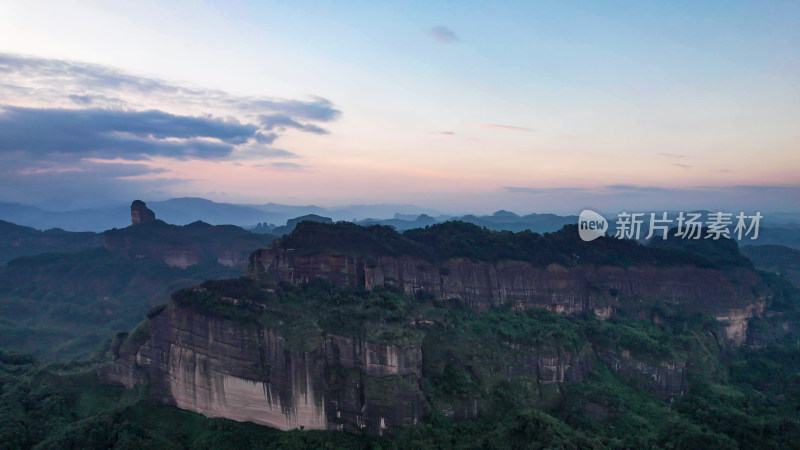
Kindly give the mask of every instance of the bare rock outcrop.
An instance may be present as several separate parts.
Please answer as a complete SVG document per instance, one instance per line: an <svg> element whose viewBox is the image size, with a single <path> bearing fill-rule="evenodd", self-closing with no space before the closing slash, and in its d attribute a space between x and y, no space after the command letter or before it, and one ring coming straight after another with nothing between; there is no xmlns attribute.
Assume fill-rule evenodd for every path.
<svg viewBox="0 0 800 450"><path fill-rule="evenodd" d="M411 344L401 347L330 334L312 349L298 349L288 344L284 338L256 324L246 324L205 314L186 308L170 305L118 345L114 363L98 371L101 381L131 387L135 384L148 383L162 402L211 417L223 417L234 420L251 422L284 430L302 427L306 429L367 430L377 434L388 428L416 423L428 414L428 404L419 386L422 357L420 344Z"/></svg>
<svg viewBox="0 0 800 450"><path fill-rule="evenodd" d="M133 225L154 222L156 219L155 213L146 206L145 202L138 200L134 200L131 205L131 221Z"/></svg>
<svg viewBox="0 0 800 450"><path fill-rule="evenodd" d="M592 311L600 317L607 317L620 307L638 311L663 301L689 311L709 313L723 323L727 340L737 346L746 338L747 320L762 313L767 300L759 292L760 279L752 270L734 269L727 271L699 267L601 266L583 266L568 268L554 264L542 268L523 261L477 262L462 258L450 259L438 264L407 257L365 257L324 254L301 256L290 250L267 248L254 252L248 274L256 280L289 282L295 284L306 283L320 277L344 287L372 289L377 286L390 285L410 294L424 294L440 300L459 298L476 310L484 311L504 304L519 310L543 308L562 313L579 313Z"/></svg>

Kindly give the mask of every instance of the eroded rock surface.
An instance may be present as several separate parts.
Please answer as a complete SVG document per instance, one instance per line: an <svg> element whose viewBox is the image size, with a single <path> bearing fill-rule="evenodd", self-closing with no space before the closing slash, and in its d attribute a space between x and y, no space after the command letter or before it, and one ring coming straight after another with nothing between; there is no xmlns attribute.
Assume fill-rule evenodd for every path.
<svg viewBox="0 0 800 450"><path fill-rule="evenodd" d="M284 338L255 324L244 324L199 313L192 310L171 305L148 322L146 331L139 330L119 345L113 364L99 371L102 382L132 386L138 383L149 383L163 403L209 416L256 423L284 430L297 428L354 430L364 428L377 434L386 428L412 424L426 416L429 407L418 385L421 374L421 350L419 344L400 347L340 336L330 335L311 350L290 349Z"/></svg>
<svg viewBox="0 0 800 450"><path fill-rule="evenodd" d="M609 317L616 308L624 307L633 310L651 306L659 301L679 306L688 311L705 312L716 317L725 324L726 337L733 345L741 344L746 337L747 320L764 311L765 299L757 294L760 279L752 270L743 269L725 271L695 267L651 267L585 266L569 268L554 264L542 269L521 261L501 261L497 263L476 262L461 258L448 260L438 265L424 260L404 257L381 257L371 258L324 254L298 257L293 251L267 248L256 251L249 268L249 275L257 280L278 280L299 285L320 277L344 287L372 289L376 286L392 285L409 294L426 294L438 299L458 298L480 311L507 304L515 309L546 308L554 312L575 313L592 311L600 317Z"/></svg>

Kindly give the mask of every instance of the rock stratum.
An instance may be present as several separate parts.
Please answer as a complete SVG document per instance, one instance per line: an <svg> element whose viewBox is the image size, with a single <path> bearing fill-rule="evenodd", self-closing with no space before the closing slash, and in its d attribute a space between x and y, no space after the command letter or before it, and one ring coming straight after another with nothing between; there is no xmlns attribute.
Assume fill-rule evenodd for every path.
<svg viewBox="0 0 800 450"><path fill-rule="evenodd" d="M748 320L762 314L771 302L772 291L732 246L707 259L683 250L645 248L640 245L601 239L597 248L577 242L570 229L552 235L506 234L449 224L399 235L382 227L303 223L291 234L250 255L248 277L228 282L211 282L175 293L169 304L150 313L149 320L129 335L118 336L112 347L115 362L99 371L102 382L127 386L149 384L161 402L206 415L256 423L284 430L297 428L353 431L363 429L373 433L420 422L433 411L457 418L475 417L495 402L498 389L516 389L514 396L536 407L546 408L601 366L609 368L625 384L645 390L663 401L674 401L690 389L686 376L693 361L715 361L726 347L740 345L748 339ZM603 405L592 404L593 413L602 414Z"/></svg>
<svg viewBox="0 0 800 450"><path fill-rule="evenodd" d="M117 350L117 363L101 371L101 380L130 387L137 383L149 382L163 402L206 415L256 423L284 430L299 428L352 430L364 428L377 432L390 427L412 424L427 416L427 404L418 386L421 370L422 357L420 344L401 347L370 342L345 336L329 335L311 350L302 351L290 348L284 338L259 326L242 324L179 307L170 307L148 322L149 336L137 346L130 338Z"/></svg>
<svg viewBox="0 0 800 450"><path fill-rule="evenodd" d="M761 281L753 271L742 269L726 272L720 270L694 267L668 267L638 266L628 267L600 266L567 268L554 263L542 269L522 261L501 261L497 263L474 262L463 258L449 259L435 265L425 260L402 257L386 257L370 258L339 255L298 256L295 251L269 248L255 251L249 273L254 279L267 281L276 280L296 284L307 283L317 278L324 278L339 286L355 289L372 289L376 286L391 285L406 293L414 295L428 295L441 300L457 297L479 312L505 305L517 310L542 308L561 313L585 313L591 311L602 317L608 317L618 308L639 309L661 302L673 304L689 311L705 312L714 316L724 324L727 339L739 346L745 339L748 319L763 312L767 299L758 293Z"/></svg>

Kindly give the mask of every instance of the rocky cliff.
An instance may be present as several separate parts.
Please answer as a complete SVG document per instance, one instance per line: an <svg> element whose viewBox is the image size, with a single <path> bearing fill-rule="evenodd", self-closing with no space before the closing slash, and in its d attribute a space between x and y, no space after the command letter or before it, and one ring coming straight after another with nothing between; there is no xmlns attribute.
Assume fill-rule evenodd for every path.
<svg viewBox="0 0 800 450"><path fill-rule="evenodd" d="M609 266L581 266L568 268L554 263L542 269L524 261L477 262L462 258L449 259L438 263L407 257L367 257L325 254L302 256L291 250L268 248L254 252L248 274L255 279L269 282L277 280L297 284L307 283L316 278L323 278L343 287L372 289L376 286L390 285L410 294L427 295L440 300L458 297L477 310L485 310L506 304L515 309L546 308L554 312L577 313L592 311L599 316L607 317L617 309L639 310L661 302L677 305L686 310L709 313L725 324L726 337L734 344L741 344L746 336L747 319L763 312L767 299L758 293L761 281L752 270L738 269L727 271L699 267Z"/></svg>
<svg viewBox="0 0 800 450"><path fill-rule="evenodd" d="M746 339L748 319L761 314L772 296L761 277L738 259L736 248L716 253L720 264L677 249L649 249L634 243L599 239L596 247L577 242L569 232L546 236L521 233L509 235L455 225L401 235L388 228L302 222L293 233L249 256L248 278L215 282L175 293L169 305L151 314L148 322L113 346L115 362L99 372L104 382L127 385L149 383L163 402L196 412L287 429L296 428L382 431L418 422L434 410L451 417L470 418L498 405L498 398L512 399L525 407L553 408L572 385L583 382L598 366L606 367L624 384L641 389L662 400L675 401L691 388L686 379L693 361L716 362L725 342L739 345Z"/></svg>
<svg viewBox="0 0 800 450"><path fill-rule="evenodd" d="M148 382L163 402L210 416L257 423L280 429L368 429L376 433L385 428L415 423L427 414L427 404L418 386L421 367L421 352L419 344L402 347L379 344L342 336L329 335L311 350L291 349L281 336L254 324L244 324L203 314L186 308L170 306L149 321L145 330L137 330L117 347L115 363L100 372L102 381L129 386L141 382Z"/></svg>
<svg viewBox="0 0 800 450"><path fill-rule="evenodd" d="M496 405L496 391L512 388L521 401L534 407L554 407L569 385L583 382L598 364L607 364L626 383L646 390L659 399L675 400L686 392L687 351L647 356L633 353L627 347L642 348L641 339L666 341L651 322L651 332L626 335L625 329L590 318L575 320L542 309L526 312L502 309L483 312L447 306L433 306L398 291L377 288L372 292L356 292L317 282L298 288L286 287L263 288L246 279L205 283L200 287L177 292L170 303L149 313L150 319L128 335L119 335L112 345L113 363L99 371L102 382L127 386L146 383L161 402L210 416L257 423L281 429L330 429L350 431L362 429L375 433L421 421L433 410L450 417L471 418Z"/></svg>
<svg viewBox="0 0 800 450"><path fill-rule="evenodd" d="M429 338L394 344L352 336L323 332L301 346L264 323L234 319L173 303L151 314L151 319L128 336L120 335L113 344L114 363L98 371L102 382L130 387L146 382L160 401L209 416L252 422L280 429L331 429L351 431L363 429L377 434L393 427L414 424L428 416L431 405L449 416L474 417L483 408L482 391L454 393L445 390L445 395L426 395L422 389L425 377L437 377L442 371L437 353L444 350L454 358L463 339L432 333ZM506 342L481 363L481 369L493 379L527 379L543 386L581 381L591 368L594 357L588 345L576 349L551 343L540 347ZM404 325L418 330L429 327L425 320ZM423 354L423 347L429 347L428 356Z"/></svg>

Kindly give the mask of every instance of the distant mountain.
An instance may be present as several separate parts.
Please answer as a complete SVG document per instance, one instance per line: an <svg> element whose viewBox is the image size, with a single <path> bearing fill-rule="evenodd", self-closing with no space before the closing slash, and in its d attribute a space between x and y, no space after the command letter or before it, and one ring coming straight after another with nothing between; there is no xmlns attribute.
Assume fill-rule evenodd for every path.
<svg viewBox="0 0 800 450"><path fill-rule="evenodd" d="M260 205L244 205L261 211L288 217L297 217L303 215L313 214L322 215L330 213L325 208L312 205L301 206L295 205L286 205L274 203L267 203Z"/></svg>
<svg viewBox="0 0 800 450"><path fill-rule="evenodd" d="M393 227L398 231L403 231L415 228L421 228L438 223L440 221L424 213L411 219L408 215L395 214L395 218L383 220L371 219L366 219L355 223L366 226L373 225L385 225Z"/></svg>
<svg viewBox="0 0 800 450"><path fill-rule="evenodd" d="M99 232L107 229L123 227L130 225L129 206L124 204L116 206L68 211L50 211L30 206L7 203L0 203L0 219L17 224L42 230L54 228L58 228L70 231L88 231Z"/></svg>
<svg viewBox="0 0 800 450"><path fill-rule="evenodd" d="M741 252L754 262L755 267L761 270L782 274L792 283L800 289L800 250L778 245L755 245L741 247Z"/></svg>
<svg viewBox="0 0 800 450"><path fill-rule="evenodd" d="M164 201L156 201L148 202L151 208L157 211L159 218L171 224L185 225L199 220L214 225L228 225L249 226L265 221L283 223L286 219L286 214L271 212L249 206L214 202L207 199L186 197L187 198L176 198Z"/></svg>
<svg viewBox="0 0 800 450"><path fill-rule="evenodd" d="M364 219L370 217L391 217L396 213L426 213L438 215L435 211L410 205L363 205L347 206L328 209L316 206L297 206L269 203L262 205L243 205L215 202L201 198L184 197L160 201L148 201L149 206L157 211L159 218L169 223L180 225L186 225L199 220L212 225L235 225L245 227L252 227L260 223L285 224L288 220L301 216L314 214L340 220ZM129 204L125 203L118 205L68 211L51 211L31 206L0 202L0 219L17 224L40 229L59 228L70 231L91 231L98 232L115 228L123 228L129 225Z"/></svg>
<svg viewBox="0 0 800 450"><path fill-rule="evenodd" d="M755 240L742 242L742 244L755 244L759 246L768 245L778 245L800 250L800 228L787 226L783 227L772 227L762 228L759 233L759 237Z"/></svg>
<svg viewBox="0 0 800 450"><path fill-rule="evenodd" d="M212 225L199 221L182 226L168 224L159 219L152 222L130 226L126 228L109 230L103 233L105 248L112 251L133 259L149 258L163 261L171 266L185 268L198 264L215 263L242 270L246 267L248 255L254 250L267 245L274 241L274 236L266 234L255 234L234 225Z"/></svg>
<svg viewBox="0 0 800 450"><path fill-rule="evenodd" d="M135 216L134 224L99 234L89 232L75 233L58 230L39 231L0 220L0 257L10 259L5 267L0 268L0 345L33 353L45 360L65 359L86 354L117 331L129 329L142 320L150 308L167 301L171 292L210 279L242 276L251 252L272 242L273 235L255 234L233 225L212 225L198 221L182 226L168 224L154 216L162 211L155 201L149 216L142 220L142 211L150 211L142 201L135 201L121 219L130 223Z"/></svg>
<svg viewBox="0 0 800 450"><path fill-rule="evenodd" d="M495 231L512 231L516 232L526 230L540 233L558 231L565 225L577 223L577 216L560 216L552 214L532 214L521 216L511 212L500 210L491 215L478 216L474 215L467 215L458 217L442 216L435 218L426 214L422 214L412 219L407 215L396 214L393 219L367 219L354 222L360 225L389 225L399 231L423 227L451 220L466 222Z"/></svg>
<svg viewBox="0 0 800 450"><path fill-rule="evenodd" d="M31 228L0 220L0 266L4 265L9 261L18 257L51 252L73 252L103 246L103 240L101 236L95 233L87 232L74 233L58 229L52 229L45 231L41 231Z"/></svg>
<svg viewBox="0 0 800 450"><path fill-rule="evenodd" d="M239 204L221 203L201 198L185 197L147 203L158 213L159 218L171 224L184 225L199 221L214 225L236 225L260 233L267 233L293 219L310 215L330 218L334 221L351 221L364 225L378 224L391 226L400 231L422 227L450 220L469 222L496 231L519 231L528 230L539 233L556 231L565 225L577 223L577 216L572 215L564 216L538 213L521 215L505 210L500 210L490 215L470 215L457 216L443 215L439 211L406 204L348 205L328 208L312 205L286 205L274 203L259 204ZM49 211L31 206L0 202L0 219L41 230L53 228L60 228L69 231L90 231L99 232L114 228L123 228L129 225L128 204L69 211ZM777 244L800 249L800 215L789 213L766 214L762 222L758 244ZM614 234L617 215L605 215L609 223L609 234ZM649 212L644 212L642 229L645 236L648 230ZM678 212L669 211L669 218L676 219ZM708 211L700 211L705 219Z"/></svg>
<svg viewBox="0 0 800 450"><path fill-rule="evenodd" d="M469 215L453 219L467 222L493 230L498 231L512 231L516 232L526 230L542 233L560 230L565 225L572 224L576 224L578 220L578 216L560 216L552 214L530 214L523 216L519 216L513 213L501 210L496 212L490 216L477 216Z"/></svg>
<svg viewBox="0 0 800 450"><path fill-rule="evenodd" d="M306 221L312 222L327 223L333 223L332 219L328 217L325 217L314 214L309 214L292 219L288 220L286 225L274 228L271 233L277 236L279 236L290 233L293 231L298 223Z"/></svg>
<svg viewBox="0 0 800 450"><path fill-rule="evenodd" d="M370 218L386 218L393 217L397 214L412 214L414 215L425 214L433 216L442 216L440 212L432 209L406 204L374 204L370 205L350 205L338 207L331 207L325 215L331 217L335 220L364 220Z"/></svg>

